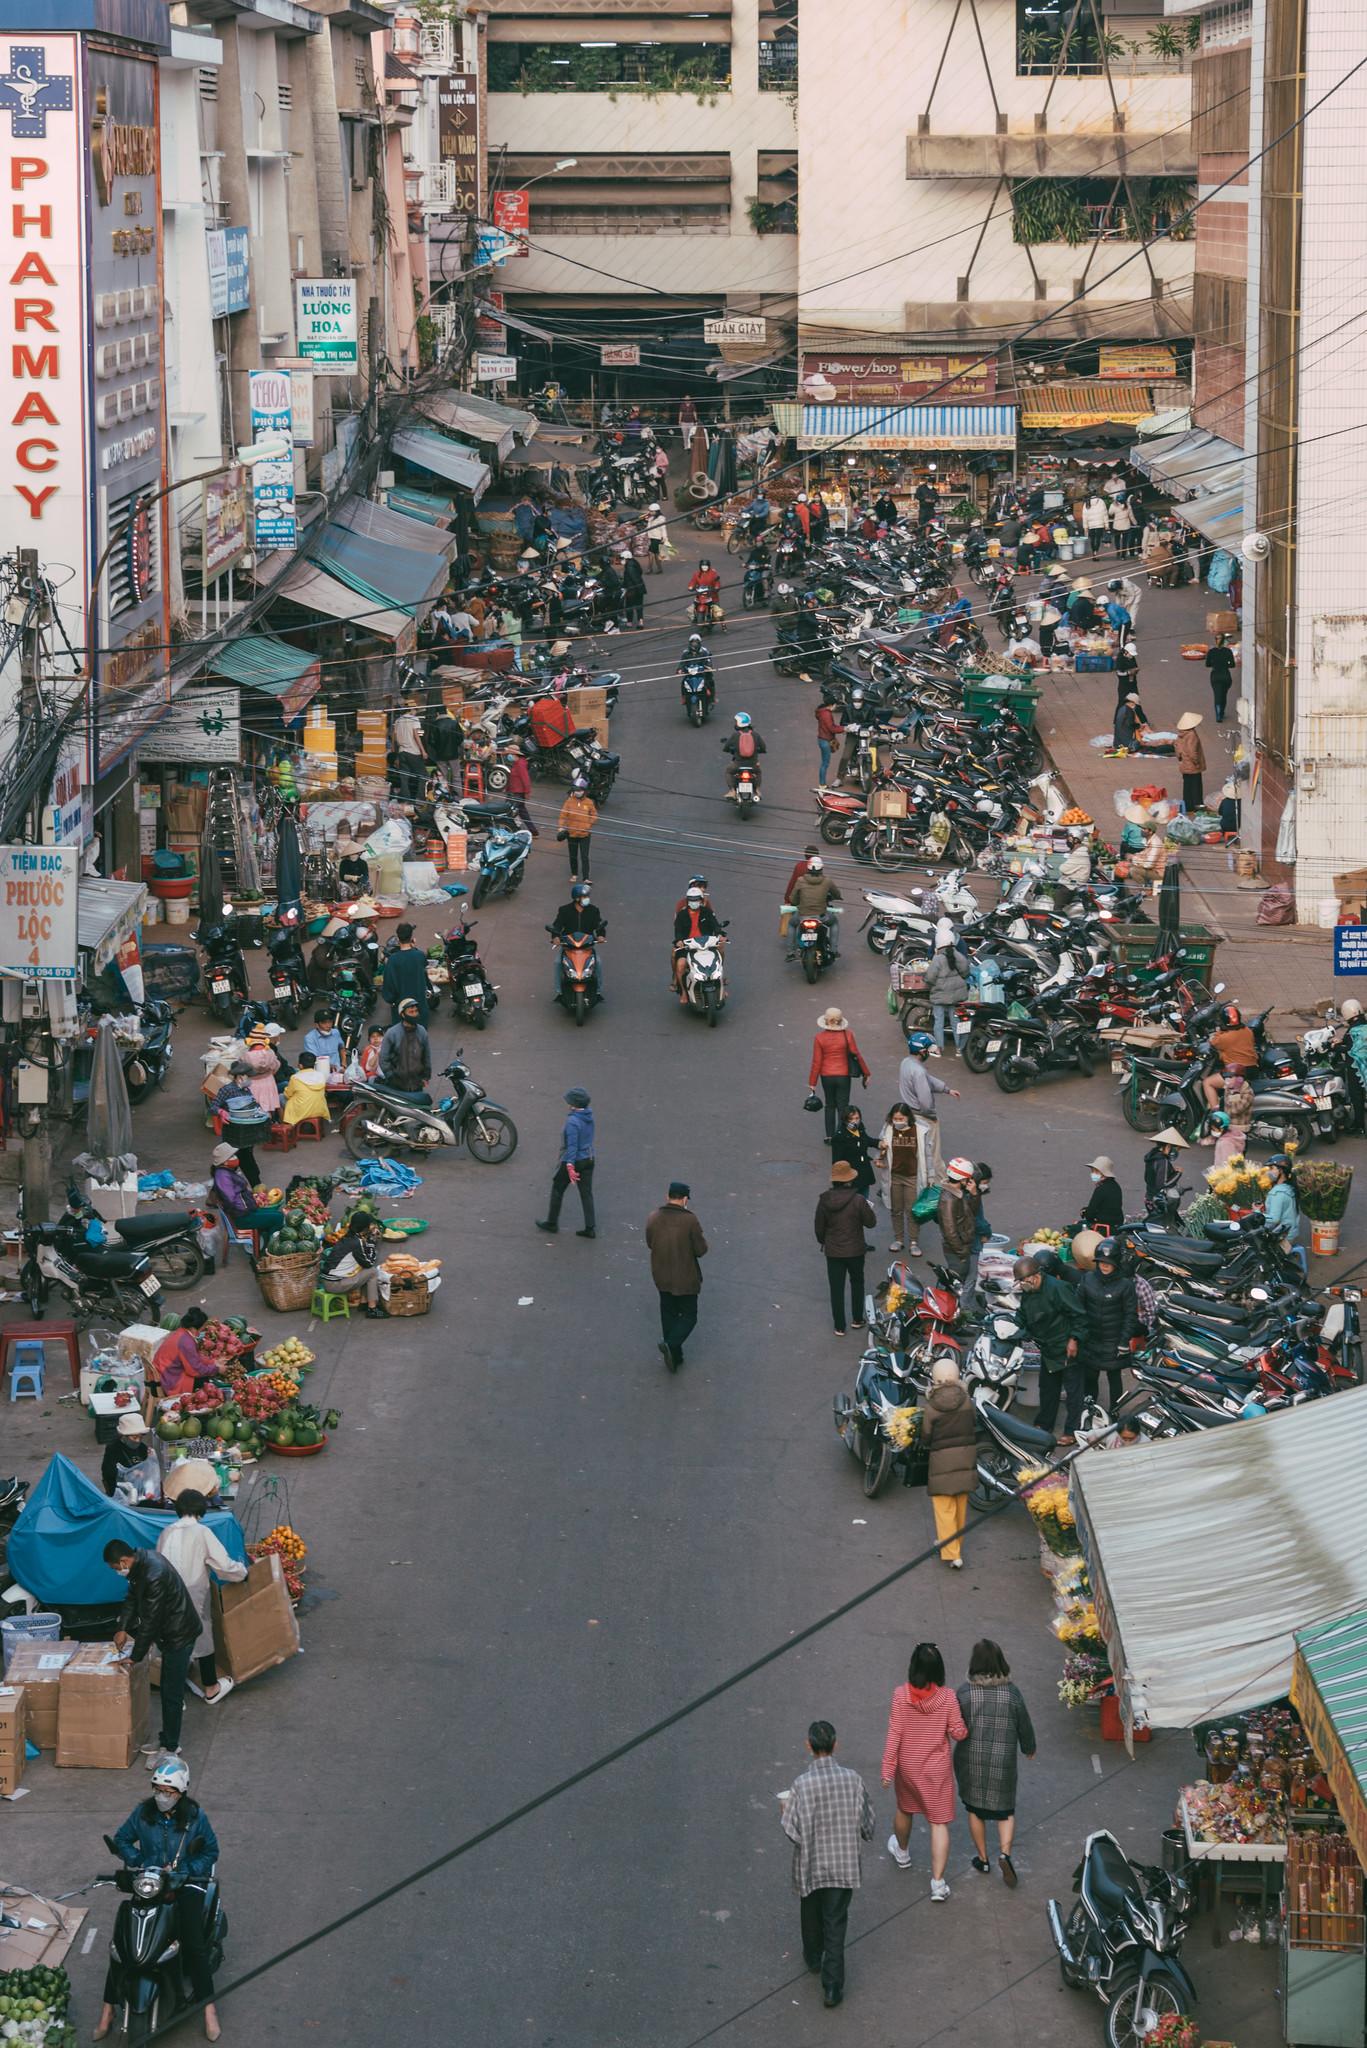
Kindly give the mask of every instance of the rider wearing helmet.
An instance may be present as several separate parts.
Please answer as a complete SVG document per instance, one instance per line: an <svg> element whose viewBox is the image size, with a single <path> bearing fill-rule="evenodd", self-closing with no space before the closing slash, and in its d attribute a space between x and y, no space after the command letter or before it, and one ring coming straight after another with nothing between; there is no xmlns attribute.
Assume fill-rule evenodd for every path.
<svg viewBox="0 0 1367 2048"><path fill-rule="evenodd" d="M558 996L563 982L563 950L558 941L579 936L592 937L596 943L606 935L606 922L601 912L591 899L591 885L586 882L575 882L571 887L569 900L558 909L550 929L556 950L555 991ZM602 968L599 962L599 989L602 990Z"/></svg>
<svg viewBox="0 0 1367 2048"><path fill-rule="evenodd" d="M728 774L728 781L732 791L736 789L740 767L744 765L752 771L754 786L757 794L761 787L761 772L757 759L766 752L765 741L754 726L750 714L738 711L734 717L734 732L720 743L722 748L732 756L732 766Z"/></svg>
<svg viewBox="0 0 1367 2048"><path fill-rule="evenodd" d="M186 1879L175 1894L175 1911L182 1958L194 2001L202 2001L205 2038L216 2042L222 2033L214 2002L214 1988L207 1943L205 1887L213 1876L220 1848L206 1813L189 1794L190 1772L183 1760L175 1756L162 1761L153 1772L150 1796L136 1806L112 1839L117 1852L130 1871L152 1868L174 1871ZM111 1961L100 2018L91 2038L97 2042L109 2035L114 2025L114 2000L120 1989Z"/></svg>
<svg viewBox="0 0 1367 2048"><path fill-rule="evenodd" d="M707 559L702 559L687 587L694 595L695 617L710 617L714 606L719 602L721 583L720 576Z"/></svg>
<svg viewBox="0 0 1367 2048"><path fill-rule="evenodd" d="M1360 1131L1367 1125L1367 1022L1362 1005L1357 999L1348 998L1338 1006L1342 1029L1336 1044L1345 1048L1347 1056L1343 1063L1342 1070L1354 1111L1354 1128Z"/></svg>
<svg viewBox="0 0 1367 2048"><path fill-rule="evenodd" d="M1300 1235L1301 1219L1292 1172L1292 1165L1287 1153L1279 1152L1270 1156L1265 1163L1266 1170L1273 1176L1273 1182L1264 1199L1263 1207L1269 1232L1283 1251L1298 1261L1303 1279L1307 1270L1305 1249L1297 1241Z"/></svg>
<svg viewBox="0 0 1367 2048"><path fill-rule="evenodd" d="M1219 1028L1211 1034L1210 1045L1219 1069L1237 1065L1245 1074L1256 1074L1259 1066L1259 1053L1253 1030L1243 1020L1238 1004L1229 1003L1223 1007ZM1207 1107L1219 1107L1224 1085L1222 1074L1211 1070L1202 1082Z"/></svg>
<svg viewBox="0 0 1367 2048"><path fill-rule="evenodd" d="M960 1280L960 1305L966 1312L970 1310L976 1293L977 1266L980 1250L977 1223L981 1205L974 1164L970 1158L960 1156L949 1160L942 1183L936 1219L940 1229L944 1250L944 1265Z"/></svg>
<svg viewBox="0 0 1367 2048"><path fill-rule="evenodd" d="M688 885L681 907L676 910L673 929L672 979L681 1003L686 1001L684 985L688 941L711 938L723 945L724 927L709 903L703 886L696 879Z"/></svg>
<svg viewBox="0 0 1367 2048"><path fill-rule="evenodd" d="M795 914L789 937L795 938L797 924L805 917L821 917L826 930L829 955L833 959L838 955L838 921L830 906L842 900L840 888L825 874L823 858L818 854L807 858L805 873L796 881L789 898ZM787 958L794 958L796 945L790 947Z"/></svg>
<svg viewBox="0 0 1367 2048"><path fill-rule="evenodd" d="M710 652L699 633L694 632L689 635L684 652L677 666L681 677L685 676L690 666L696 668L699 663L704 664L705 678L705 696L709 709L715 705L716 691L715 675ZM681 682L681 699L687 705L687 692Z"/></svg>

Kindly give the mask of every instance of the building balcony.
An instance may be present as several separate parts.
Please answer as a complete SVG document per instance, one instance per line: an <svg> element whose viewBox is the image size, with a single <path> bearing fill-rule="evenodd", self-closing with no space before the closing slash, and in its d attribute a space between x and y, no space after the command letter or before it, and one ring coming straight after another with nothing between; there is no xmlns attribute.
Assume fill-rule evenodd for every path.
<svg viewBox="0 0 1367 2048"><path fill-rule="evenodd" d="M921 132L907 138L907 179L1073 178L1112 175L1195 177L1197 158L1190 127L1147 133L1114 126L1082 133L1077 130L955 135Z"/></svg>

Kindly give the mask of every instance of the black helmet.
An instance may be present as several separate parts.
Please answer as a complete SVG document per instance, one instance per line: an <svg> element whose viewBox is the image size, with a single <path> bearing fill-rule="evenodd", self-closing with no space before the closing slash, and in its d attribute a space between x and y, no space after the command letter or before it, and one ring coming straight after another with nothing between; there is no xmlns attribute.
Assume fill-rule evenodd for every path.
<svg viewBox="0 0 1367 2048"><path fill-rule="evenodd" d="M1094 1262L1116 1263L1119 1255L1119 1249L1116 1241L1110 1238L1106 1238L1097 1244L1093 1254Z"/></svg>

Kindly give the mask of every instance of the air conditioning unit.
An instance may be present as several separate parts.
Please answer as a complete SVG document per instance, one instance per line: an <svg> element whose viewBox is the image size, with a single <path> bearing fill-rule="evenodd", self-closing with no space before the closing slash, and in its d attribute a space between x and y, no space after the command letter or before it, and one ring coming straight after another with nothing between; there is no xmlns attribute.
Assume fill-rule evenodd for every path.
<svg viewBox="0 0 1367 2048"><path fill-rule="evenodd" d="M455 54L453 30L450 21L437 21L423 25L421 35L421 61L424 69L441 72L453 70L455 63Z"/></svg>

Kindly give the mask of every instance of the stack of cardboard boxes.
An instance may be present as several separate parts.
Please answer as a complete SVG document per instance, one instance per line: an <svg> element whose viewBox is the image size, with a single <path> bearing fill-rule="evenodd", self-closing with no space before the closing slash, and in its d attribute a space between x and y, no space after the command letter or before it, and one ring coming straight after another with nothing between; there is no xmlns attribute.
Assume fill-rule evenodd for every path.
<svg viewBox="0 0 1367 2048"><path fill-rule="evenodd" d="M583 686L566 690L566 704L577 732L591 730L598 744L606 747L609 742L609 728L606 687Z"/></svg>
<svg viewBox="0 0 1367 2048"><path fill-rule="evenodd" d="M26 1697L23 1687L7 1681L0 1689L0 1796L8 1796L19 1788L24 1774L27 1727Z"/></svg>
<svg viewBox="0 0 1367 2048"><path fill-rule="evenodd" d="M360 740L360 746L355 759L355 773L357 777L374 778L386 784L388 772L388 714L383 710L362 709L355 714Z"/></svg>

